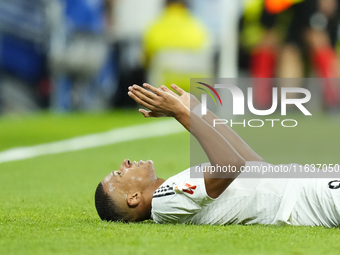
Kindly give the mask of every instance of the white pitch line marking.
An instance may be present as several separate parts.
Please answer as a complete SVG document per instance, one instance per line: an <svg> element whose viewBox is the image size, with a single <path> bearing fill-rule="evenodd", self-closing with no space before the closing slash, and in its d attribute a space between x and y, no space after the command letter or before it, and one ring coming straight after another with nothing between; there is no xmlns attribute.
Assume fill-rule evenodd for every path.
<svg viewBox="0 0 340 255"><path fill-rule="evenodd" d="M25 147L20 147L7 150L0 152L0 164L2 163L28 159L44 155L55 154L92 148L140 139L156 137L169 135L184 132L184 128L173 119L168 119L170 120L161 121L145 124L124 127L111 130L106 132L82 136L60 141Z"/></svg>

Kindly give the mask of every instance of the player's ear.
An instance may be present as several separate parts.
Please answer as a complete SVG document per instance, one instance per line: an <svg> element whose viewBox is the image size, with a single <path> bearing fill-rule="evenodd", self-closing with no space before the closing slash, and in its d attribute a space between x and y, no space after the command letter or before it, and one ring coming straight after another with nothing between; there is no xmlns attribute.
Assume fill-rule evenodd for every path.
<svg viewBox="0 0 340 255"><path fill-rule="evenodd" d="M141 200L141 194L140 192L136 192L136 193L129 194L128 197L127 204L128 202L129 207L134 207L138 206Z"/></svg>

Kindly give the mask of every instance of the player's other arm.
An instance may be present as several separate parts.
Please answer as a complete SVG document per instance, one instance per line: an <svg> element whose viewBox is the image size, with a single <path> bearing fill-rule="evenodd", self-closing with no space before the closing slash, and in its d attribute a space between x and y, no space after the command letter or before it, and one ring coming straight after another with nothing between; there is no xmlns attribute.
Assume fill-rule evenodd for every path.
<svg viewBox="0 0 340 255"><path fill-rule="evenodd" d="M158 90L150 85L145 84L145 87L155 93L152 93L138 86L131 88L129 94L136 102L150 110L149 112L142 110L143 114L151 114L155 117L160 116L172 116L186 128L197 139L207 155L212 166L220 166L221 167L230 165L236 167L237 171L236 172L212 173L214 174L205 173L205 183L207 194L213 198L217 198L232 182L239 174L241 167L245 165L245 161L242 157L218 131L211 126L204 120L196 115L190 116L190 109L175 97L163 91Z"/></svg>
<svg viewBox="0 0 340 255"><path fill-rule="evenodd" d="M235 131L231 129L228 125L224 124L213 125L215 119L220 119L210 111L208 111L207 114L202 117L205 121L222 135L240 155L247 161L263 161L263 159L243 140ZM201 103L194 97L193 97L188 93L174 84L172 84L171 87L180 94L179 96L173 92L163 85L161 88L164 91L171 94L179 99L183 103L192 110Z"/></svg>
<svg viewBox="0 0 340 255"><path fill-rule="evenodd" d="M215 125L215 129L223 136L246 161L263 161L262 157L259 156L241 137L232 129L227 125L225 124L217 124L219 125ZM219 118L210 111L208 111L207 114L202 117L209 125L213 126L214 120Z"/></svg>

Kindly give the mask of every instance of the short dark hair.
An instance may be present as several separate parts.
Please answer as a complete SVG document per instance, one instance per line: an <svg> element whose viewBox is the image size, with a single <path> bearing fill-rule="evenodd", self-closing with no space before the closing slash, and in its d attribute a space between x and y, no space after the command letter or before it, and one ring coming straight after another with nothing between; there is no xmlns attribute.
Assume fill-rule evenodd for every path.
<svg viewBox="0 0 340 255"><path fill-rule="evenodd" d="M107 221L119 221L124 222L124 218L118 207L115 204L113 200L104 190L102 183L100 182L98 186L97 187L95 194L95 206L98 214L101 219Z"/></svg>

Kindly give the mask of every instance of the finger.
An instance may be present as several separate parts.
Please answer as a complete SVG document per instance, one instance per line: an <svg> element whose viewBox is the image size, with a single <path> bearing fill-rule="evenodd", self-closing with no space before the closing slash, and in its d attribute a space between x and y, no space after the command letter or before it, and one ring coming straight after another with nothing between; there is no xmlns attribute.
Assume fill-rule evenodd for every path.
<svg viewBox="0 0 340 255"><path fill-rule="evenodd" d="M185 91L176 85L175 84L171 84L172 89L173 89L179 93L181 95L182 95L186 92Z"/></svg>
<svg viewBox="0 0 340 255"><path fill-rule="evenodd" d="M128 94L131 98L139 104L151 110L153 108L152 105L151 105L146 102L142 100L133 93L130 91L129 90Z"/></svg>
<svg viewBox="0 0 340 255"><path fill-rule="evenodd" d="M135 84L132 87L132 89L136 90L148 97L154 99L156 99L157 95L156 94L151 92L147 90L142 87ZM131 87L130 85L129 90L131 90L130 87Z"/></svg>
<svg viewBox="0 0 340 255"><path fill-rule="evenodd" d="M151 98L147 96L143 93L144 92L138 89L133 88L135 87L131 88L129 86L129 91L132 93L140 99L147 103L151 105L153 105L155 101Z"/></svg>
<svg viewBox="0 0 340 255"><path fill-rule="evenodd" d="M160 88L162 90L166 92L169 90L165 85L161 85Z"/></svg>
<svg viewBox="0 0 340 255"><path fill-rule="evenodd" d="M148 89L157 95L162 95L164 92L165 91L159 90L156 88L150 85L151 84L144 83L143 86L144 88Z"/></svg>
<svg viewBox="0 0 340 255"><path fill-rule="evenodd" d="M169 93L174 96L178 96L178 95L168 88L166 86L162 85L161 88L163 91Z"/></svg>
<svg viewBox="0 0 340 255"><path fill-rule="evenodd" d="M144 116L146 118L151 117L151 113L153 113L151 111L147 111L143 109L139 109L139 113L140 111Z"/></svg>

